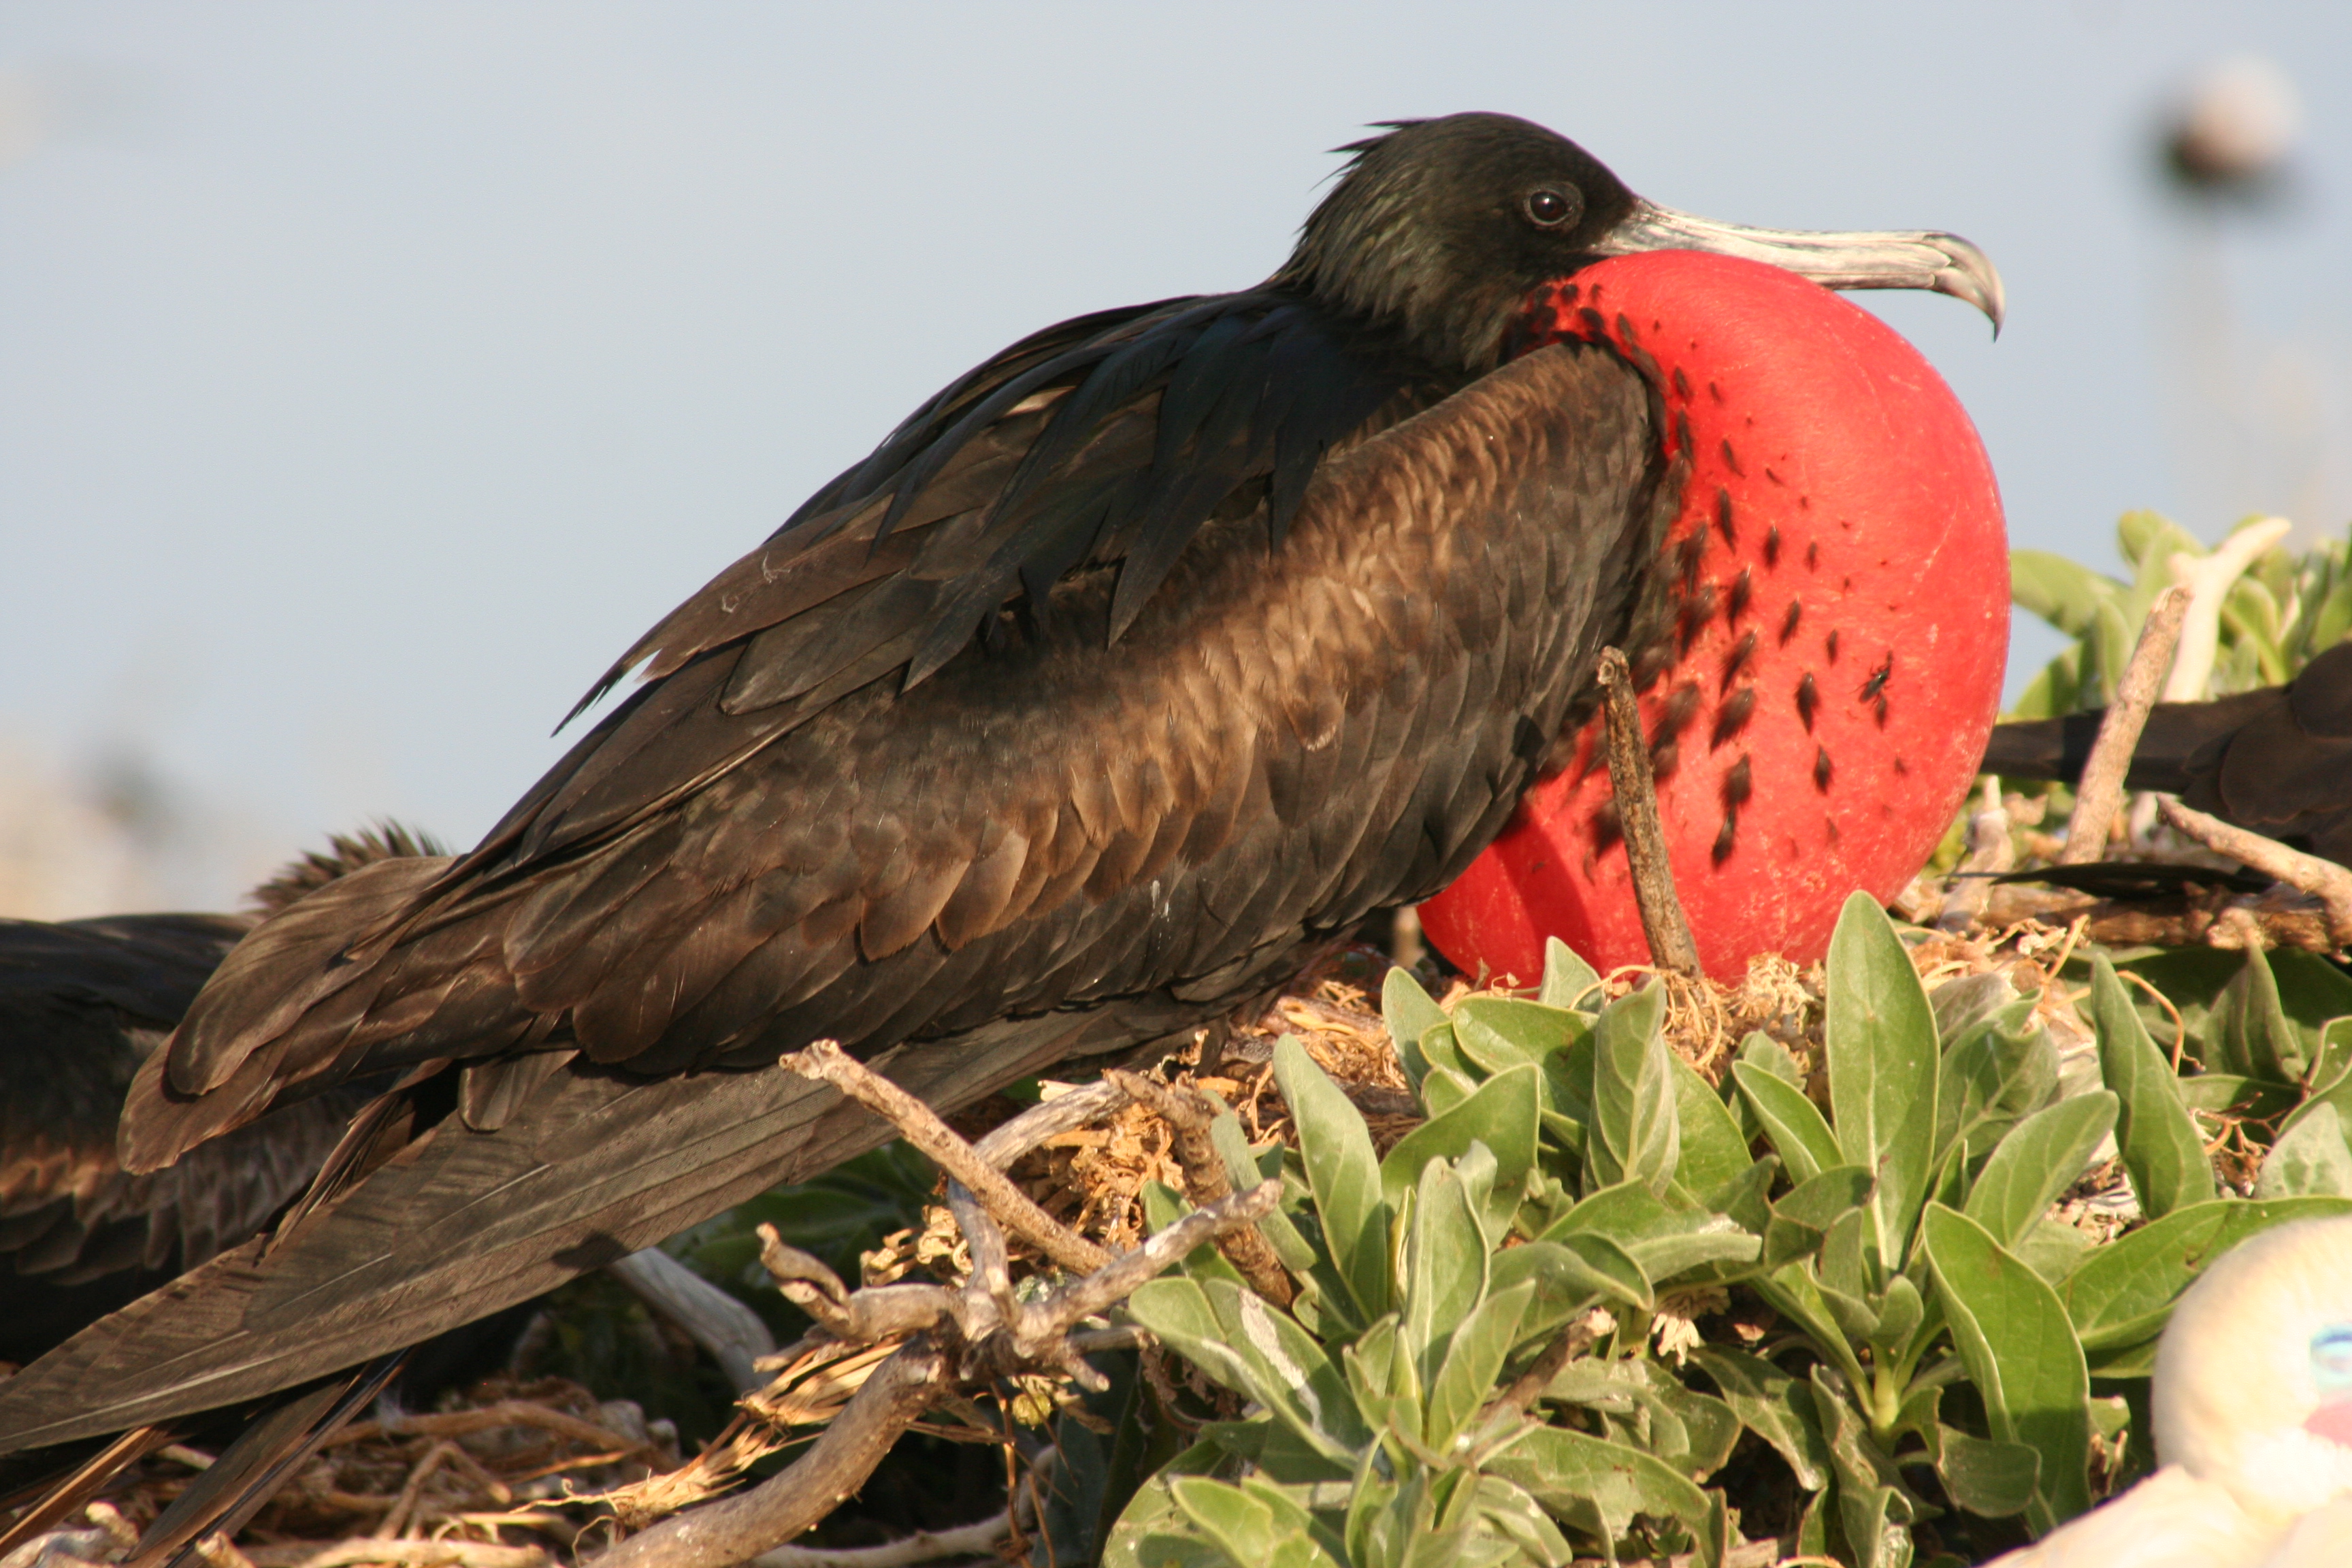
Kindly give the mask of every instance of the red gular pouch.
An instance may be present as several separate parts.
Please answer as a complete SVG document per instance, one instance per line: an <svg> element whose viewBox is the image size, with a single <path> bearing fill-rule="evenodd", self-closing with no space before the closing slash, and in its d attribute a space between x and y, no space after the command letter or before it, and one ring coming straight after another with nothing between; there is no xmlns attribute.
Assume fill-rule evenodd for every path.
<svg viewBox="0 0 2352 1568"><path fill-rule="evenodd" d="M1536 293L1517 335L1528 350L1567 339L1605 343L1640 368L1656 391L1667 455L1688 454L1688 478L1660 560L1672 612L1647 647L1630 647L1673 873L1706 972L1736 980L1759 953L1811 962L1823 955L1843 900L1855 889L1890 900L1923 865L1965 799L2000 704L2009 626L2009 571L2003 515L1988 454L1958 400L1922 355L1878 318L1794 273L1758 262L1686 250L1607 258ZM1648 962L1596 717L1561 754L1566 763L1530 789L1511 826L1451 887L1419 907L1425 933L1458 967L1534 981L1552 935L1602 970Z"/></svg>

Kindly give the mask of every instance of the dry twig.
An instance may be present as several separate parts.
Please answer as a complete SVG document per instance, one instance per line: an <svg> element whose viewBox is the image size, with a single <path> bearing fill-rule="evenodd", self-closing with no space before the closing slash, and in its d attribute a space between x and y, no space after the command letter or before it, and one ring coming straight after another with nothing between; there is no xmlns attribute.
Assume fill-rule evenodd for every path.
<svg viewBox="0 0 2352 1568"><path fill-rule="evenodd" d="M1702 973L1693 935L1676 893L1658 815L1654 779L1627 663L1621 650L1605 647L1599 657L1598 678L1604 692L1609 773L1632 873L1637 906L1654 962L1662 968L1694 979Z"/></svg>
<svg viewBox="0 0 2352 1568"><path fill-rule="evenodd" d="M2103 856L2126 772L2174 650L2190 598L2189 590L2177 585L2164 590L2154 601L2084 768L2059 864L2074 865L2097 860Z"/></svg>
<svg viewBox="0 0 2352 1568"><path fill-rule="evenodd" d="M985 1201L1005 1226L1065 1267L1082 1272L1100 1268L1108 1258L1102 1248L1055 1221L950 1129L928 1105L843 1051L836 1041L819 1039L803 1051L783 1055L780 1065L806 1078L827 1082L888 1120L910 1143Z"/></svg>
<svg viewBox="0 0 2352 1568"><path fill-rule="evenodd" d="M2225 822L2168 798L2160 803L2160 811L2168 825L2220 853L2230 856L2262 873L2321 900L2326 910L2330 935L2338 947L2352 947L2352 870Z"/></svg>
<svg viewBox="0 0 2352 1568"><path fill-rule="evenodd" d="M1173 1131L1173 1151L1183 1171L1189 1197L1198 1207L1226 1198L1232 1192L1230 1175L1210 1136L1215 1111L1202 1091L1166 1086L1146 1075L1112 1071L1105 1075L1157 1112ZM1265 1237L1253 1226L1232 1229L1220 1237L1219 1247L1258 1295L1286 1309L1296 1297L1292 1280Z"/></svg>

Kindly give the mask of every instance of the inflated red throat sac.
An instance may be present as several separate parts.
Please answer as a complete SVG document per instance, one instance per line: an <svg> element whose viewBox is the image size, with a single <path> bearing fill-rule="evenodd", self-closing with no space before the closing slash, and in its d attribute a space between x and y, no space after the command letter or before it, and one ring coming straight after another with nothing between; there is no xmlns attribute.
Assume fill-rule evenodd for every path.
<svg viewBox="0 0 2352 1568"><path fill-rule="evenodd" d="M1680 512L1664 542L1675 598L1673 636L1635 665L1643 717L1673 873L1706 971L1737 979L1755 954L1822 957L1843 900L1855 888L1890 900L1926 860L1965 798L1999 706L2008 637L2009 576L2003 516L1989 458L1959 402L1920 353L1875 317L1809 280L1767 264L1670 250L1600 261L1538 295L1528 347L1567 339L1607 342L1650 375L1660 397L1669 453L1689 457ZM1424 931L1446 957L1468 972L1535 979L1547 936L1557 936L1601 969L1649 962L1595 720L1579 738L1565 769L1532 788L1513 824L1454 885L1420 907Z"/></svg>

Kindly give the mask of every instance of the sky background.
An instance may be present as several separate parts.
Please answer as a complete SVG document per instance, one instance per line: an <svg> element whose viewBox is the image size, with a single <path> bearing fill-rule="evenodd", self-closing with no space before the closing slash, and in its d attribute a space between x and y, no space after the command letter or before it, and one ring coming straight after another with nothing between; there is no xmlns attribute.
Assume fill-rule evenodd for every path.
<svg viewBox="0 0 2352 1568"><path fill-rule="evenodd" d="M1948 5L1034 5L30 4L0 0L0 847L58 861L49 889L0 913L228 904L259 870L334 829L388 813L467 844L561 753L551 725L614 655L953 375L1022 333L1085 310L1251 284L1276 265L1335 161L1324 152L1371 121L1488 108L1529 116L1580 141L1646 196L1715 217L1801 228L1947 227L1977 240L2003 269L2011 313L1997 344L1972 310L1935 296L1862 296L1934 360L1978 421L2001 479L2014 541L2111 566L2116 514L2157 506L2210 540L2250 510L2340 532L2352 494L2352 5L2022 0ZM2160 186L2153 150L2166 108L2200 68L2245 50L2271 56L2303 89L2303 143L2284 196L2264 211L2200 216ZM116 834L101 870L56 847L93 823ZM2034 637L2012 652L2012 689L2053 644Z"/></svg>

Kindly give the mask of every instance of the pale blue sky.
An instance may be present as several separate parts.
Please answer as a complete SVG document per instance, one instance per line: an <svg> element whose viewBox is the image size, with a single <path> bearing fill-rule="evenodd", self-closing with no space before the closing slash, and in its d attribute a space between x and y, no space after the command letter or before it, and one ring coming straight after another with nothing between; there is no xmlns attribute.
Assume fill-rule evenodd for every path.
<svg viewBox="0 0 2352 1568"><path fill-rule="evenodd" d="M1276 265L1333 162L1323 153L1368 121L1482 108L1526 114L1581 141L1647 196L1713 216L1795 227L1941 226L1977 239L2004 269L2012 313L2000 342L1949 300L1872 298L1944 371L1986 434L2018 540L2105 562L2116 512L2155 504L2211 537L2237 510L2297 505L2345 524L2352 321L2352 5L1979 0L1977 5L983 5L5 4L0 24L0 736L83 765L131 754L184 795L236 815L272 852L386 811L469 841L561 751L549 728L615 653L958 371L1019 334L1083 310L1251 283ZM2151 128L2168 95L2198 66L2244 48L2269 52L2304 87L2308 132L2290 210L2201 238L2149 177ZM2257 389L2207 409L2186 392L2201 333L2235 352ZM183 901L226 901L244 868L221 865L173 889Z"/></svg>

